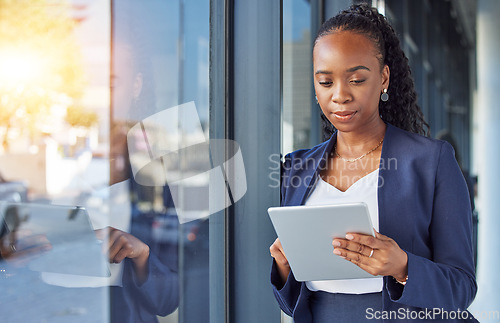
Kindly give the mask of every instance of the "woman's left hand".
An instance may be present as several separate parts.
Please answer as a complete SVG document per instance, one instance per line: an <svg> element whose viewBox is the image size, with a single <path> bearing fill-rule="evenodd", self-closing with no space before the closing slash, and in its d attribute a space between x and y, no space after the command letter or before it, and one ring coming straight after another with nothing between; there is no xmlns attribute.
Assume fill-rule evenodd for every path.
<svg viewBox="0 0 500 323"><path fill-rule="evenodd" d="M103 252L107 254L110 263L121 263L126 258L130 258L133 262L135 270L141 281L144 281L147 277L147 265L150 252L149 246L134 236L128 233L112 227L107 227L103 229L95 230L95 233L98 239L103 240L107 240L107 243L103 243Z"/></svg>
<svg viewBox="0 0 500 323"><path fill-rule="evenodd" d="M335 247L333 253L355 264L367 272L373 275L392 276L399 281L405 281L408 270L408 257L405 251L402 250L394 240L375 231L375 237L368 235L353 233L347 233L345 239L335 238L331 244Z"/></svg>

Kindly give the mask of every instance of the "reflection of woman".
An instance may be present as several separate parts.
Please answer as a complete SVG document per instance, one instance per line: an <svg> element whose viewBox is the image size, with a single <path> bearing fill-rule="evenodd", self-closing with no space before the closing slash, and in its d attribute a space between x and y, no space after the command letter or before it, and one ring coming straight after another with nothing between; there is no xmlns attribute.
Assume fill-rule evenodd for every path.
<svg viewBox="0 0 500 323"><path fill-rule="evenodd" d="M179 285L177 269L177 244L161 243L153 238L153 223L158 216L166 216L155 209L154 187L145 187L137 184L131 175L131 169L127 138L127 134L132 126L154 112L154 88L152 82L152 74L147 58L142 51L145 50L131 34L125 33L128 29L121 25L116 30L114 42L114 60L112 81L113 91L113 102L110 141L110 191L116 193L117 200L110 201L112 213L124 206L119 203L129 203L126 211L110 217L119 220L111 226L98 232L100 236L108 234L110 262L123 263L122 287L111 286L111 321L116 322L156 322L156 315L165 316L177 309L179 298ZM177 234L169 240L177 242Z"/></svg>
<svg viewBox="0 0 500 323"><path fill-rule="evenodd" d="M468 312L457 312L467 308L475 297L476 287L471 242L471 213L466 185L449 144L419 135L424 133L426 124L418 107L408 64L395 33L384 17L365 5L354 6L325 22L318 33L313 49L314 83L318 102L326 120L337 129L328 141L310 149L296 151L286 156L282 168L281 205L312 205L360 201L367 202L376 232L376 237L352 233L332 241L333 253L355 264L376 277L360 280L296 282L278 238L270 248L273 261L271 280L278 303L284 312L294 317L296 322L357 322L369 319L396 319L425 318L425 309L441 309L472 317ZM436 316L439 321L446 317Z"/></svg>

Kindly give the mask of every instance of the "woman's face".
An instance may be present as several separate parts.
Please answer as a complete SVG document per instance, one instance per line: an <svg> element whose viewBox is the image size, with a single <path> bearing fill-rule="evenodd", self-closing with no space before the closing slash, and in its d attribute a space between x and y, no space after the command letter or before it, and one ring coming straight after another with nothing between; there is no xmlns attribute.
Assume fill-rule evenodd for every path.
<svg viewBox="0 0 500 323"><path fill-rule="evenodd" d="M330 122L340 131L346 132L367 130L374 126L381 124L378 108L381 93L389 86L389 69L387 65L381 68L379 60L380 53L376 49L372 41L363 35L347 31L341 31L321 37L315 45L313 52L314 74L314 84L317 98L323 112Z"/></svg>

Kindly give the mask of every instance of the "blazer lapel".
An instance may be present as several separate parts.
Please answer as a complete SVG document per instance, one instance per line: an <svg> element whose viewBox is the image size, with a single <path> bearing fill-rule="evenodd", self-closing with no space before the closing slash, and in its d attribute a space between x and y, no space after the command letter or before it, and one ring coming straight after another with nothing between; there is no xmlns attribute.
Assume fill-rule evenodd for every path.
<svg viewBox="0 0 500 323"><path fill-rule="evenodd" d="M337 136L337 132L335 132L328 141L326 145L321 148L318 152L316 156L311 157L314 161L314 166L310 168L306 167L303 174L304 184L297 188L297 196L300 197L300 205L303 205L307 199L311 191L319 177L319 173L325 166L327 160L328 154L332 152L333 147L336 142Z"/></svg>
<svg viewBox="0 0 500 323"><path fill-rule="evenodd" d="M399 144L409 144L401 141L400 130L387 123L387 128L384 140L379 167L378 192L379 220L379 232L392 238L402 242L402 246L411 246L411 235L402 235L399 224L411 222L411 214L401 214L401 212L397 212L398 207L398 203L404 203L404 201L398 201L397 196L401 186L408 184L404 180L404 174L400 174L402 171L401 167L405 161L405 158L398 149ZM302 167L299 172L293 175L304 180L303 182L295 187L293 193L288 201L282 205L303 205L306 201L310 194L319 177L319 173L325 166L328 154L332 152L335 143L337 139L337 133L335 132L325 145L309 156L304 158L309 158ZM313 160L314 164L309 164L309 160Z"/></svg>
<svg viewBox="0 0 500 323"><path fill-rule="evenodd" d="M401 141L401 137L399 133L401 130L387 123L387 128L382 149L381 158L379 168L378 191L379 221L379 232L396 240L401 247L411 248L412 235L405 230L401 230L401 225L405 226L412 221L411 214L402 214L405 212L397 212L401 209L398 203L404 203L398 195L402 190L401 185L412 185L409 183L405 182L404 165L406 159L398 149L399 145L409 144Z"/></svg>

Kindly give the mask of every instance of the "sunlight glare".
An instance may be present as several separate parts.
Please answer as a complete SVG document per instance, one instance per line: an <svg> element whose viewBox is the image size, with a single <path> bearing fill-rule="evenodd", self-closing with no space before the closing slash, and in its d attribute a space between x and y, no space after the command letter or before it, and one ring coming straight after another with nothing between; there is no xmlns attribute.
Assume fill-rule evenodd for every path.
<svg viewBox="0 0 500 323"><path fill-rule="evenodd" d="M35 83L35 84L40 82L43 75L43 63L41 59L33 53L31 53L26 50L0 50L0 86L3 87L26 86Z"/></svg>

